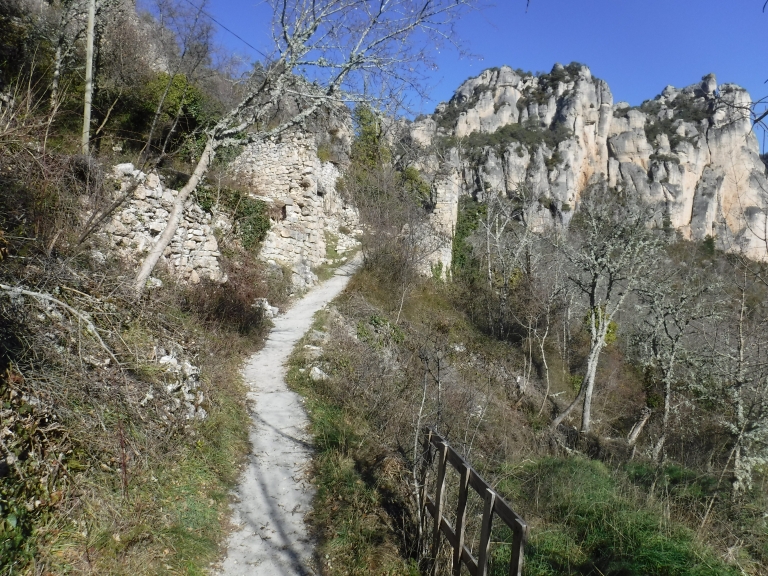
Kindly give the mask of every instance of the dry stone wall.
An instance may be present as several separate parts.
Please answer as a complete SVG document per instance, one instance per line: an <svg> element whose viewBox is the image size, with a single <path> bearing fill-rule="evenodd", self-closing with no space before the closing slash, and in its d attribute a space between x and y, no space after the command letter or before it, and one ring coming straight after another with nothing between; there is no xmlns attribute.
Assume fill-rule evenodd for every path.
<svg viewBox="0 0 768 576"><path fill-rule="evenodd" d="M318 157L316 141L314 134L294 132L275 139L251 144L230 166L230 171L239 184L249 189L253 197L269 204L272 223L259 256L266 261L286 266L292 270L293 285L301 290L317 283L317 277L312 269L328 262L329 248L339 254L347 253L358 245L355 235L358 227L357 211L343 200L335 187L341 173L332 162L322 162Z"/></svg>
<svg viewBox="0 0 768 576"><path fill-rule="evenodd" d="M242 186L249 190L252 197L267 202L270 212L271 228L262 244L260 257L267 262L288 267L292 272L292 283L296 289L307 289L319 280L313 270L326 263L335 263L360 244L356 237L359 233L357 211L343 199L335 188L341 173L336 164L319 160L315 134L295 132L272 140L251 144L230 166L231 176ZM122 164L113 168L119 191L124 191L135 177L141 182L131 197L108 221L103 233L121 256L137 263L144 257L165 227L177 192L165 187L157 174L142 174L131 164ZM219 264L220 253L214 231L217 227L226 231L232 227L232 223L203 211L191 198L185 206L183 220L160 262L169 272L182 280L197 283L204 279L220 282L227 280Z"/></svg>
<svg viewBox="0 0 768 576"><path fill-rule="evenodd" d="M121 164L114 167L114 176L117 180L120 193L128 187L133 178L138 178L141 182L132 195L111 217L104 228L104 235L122 257L138 263L148 252L166 226L177 191L164 187L158 175L141 173L131 164ZM197 203L190 199L185 206L183 219L172 240L159 261L169 272L182 280L197 283L204 279L220 282L227 280L219 265L220 253L211 220L211 215L203 211Z"/></svg>

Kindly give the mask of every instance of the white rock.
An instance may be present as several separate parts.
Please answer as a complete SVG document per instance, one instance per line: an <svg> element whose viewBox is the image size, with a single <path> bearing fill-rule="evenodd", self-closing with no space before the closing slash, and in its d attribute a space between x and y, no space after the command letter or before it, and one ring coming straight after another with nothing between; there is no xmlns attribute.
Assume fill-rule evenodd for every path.
<svg viewBox="0 0 768 576"><path fill-rule="evenodd" d="M326 380L330 377L317 366L313 366L310 371L309 374L310 379L314 381L322 381Z"/></svg>
<svg viewBox="0 0 768 576"><path fill-rule="evenodd" d="M122 164L118 164L113 167L113 172L117 177L132 176L134 172L135 168L132 163L124 163Z"/></svg>

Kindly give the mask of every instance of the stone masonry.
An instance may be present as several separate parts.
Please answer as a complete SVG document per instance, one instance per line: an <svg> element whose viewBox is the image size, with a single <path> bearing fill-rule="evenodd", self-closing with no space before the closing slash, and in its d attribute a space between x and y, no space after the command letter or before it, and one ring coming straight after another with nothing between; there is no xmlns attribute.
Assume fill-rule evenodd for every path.
<svg viewBox="0 0 768 576"><path fill-rule="evenodd" d="M109 242L116 247L119 254L126 259L138 262L145 256L165 227L177 192L164 187L156 174L145 174L135 170L133 164L121 164L114 167L114 176L118 180L121 191L126 189L132 178L138 178L141 182L132 195L110 219L104 229ZM203 211L191 198L186 204L182 221L160 261L171 274L194 284L206 279L223 283L226 279L219 265L220 254L211 221L211 215Z"/></svg>
<svg viewBox="0 0 768 576"><path fill-rule="evenodd" d="M318 279L311 269L328 262L328 248L334 248L339 255L357 246L358 242L354 237L358 224L357 211L345 202L336 190L336 183L341 175L339 170L332 162L322 162L318 157L315 135L295 132L276 139L251 144L230 166L231 173L238 183L250 189L252 197L270 204L272 226L264 241L260 256L263 260L289 267L293 271L292 280L295 288L304 289L316 283Z"/></svg>

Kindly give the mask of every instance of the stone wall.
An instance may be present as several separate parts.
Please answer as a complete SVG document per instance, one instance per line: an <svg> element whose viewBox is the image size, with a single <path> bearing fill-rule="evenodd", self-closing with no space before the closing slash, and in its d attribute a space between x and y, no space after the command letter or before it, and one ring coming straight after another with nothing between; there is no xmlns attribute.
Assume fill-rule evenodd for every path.
<svg viewBox="0 0 768 576"><path fill-rule="evenodd" d="M336 189L336 183L341 174L338 168L331 162L322 162L318 157L315 135L296 132L284 135L280 138L251 144L230 166L230 171L238 184L251 190L251 196L269 203L272 225L259 256L266 261L288 266L293 272L293 285L301 290L318 282L312 270L328 261L328 249L332 248L339 253L348 252L359 244L354 237L358 224L357 211L345 202Z"/></svg>
<svg viewBox="0 0 768 576"><path fill-rule="evenodd" d="M318 282L313 269L341 258L360 244L356 238L359 233L357 211L344 200L335 188L341 173L333 162L322 162L318 157L316 141L314 134L295 132L276 139L252 144L230 165L230 173L239 185L249 190L252 197L266 202L270 206L271 227L262 245L260 256L263 260L291 268L294 288L305 289ZM114 213L104 228L104 234L121 256L138 264L164 229L177 192L164 187L158 175L139 173L132 164L120 164L114 170L120 192L125 189L133 178L139 178L141 183L122 207ZM185 207L183 220L160 262L173 274L182 280L197 283L204 278L219 282L227 281L219 265L219 254L214 228L229 229L231 222L212 221L212 217L190 198Z"/></svg>
<svg viewBox="0 0 768 576"><path fill-rule="evenodd" d="M142 181L132 195L111 217L104 228L104 235L122 257L138 263L147 253L165 227L177 192L163 186L157 174L142 174L131 164L122 164L114 167L114 176L118 181L120 191L124 191L134 177ZM191 198L186 204L182 221L160 261L170 273L185 281L197 284L202 278L222 283L226 278L219 265L220 255L211 220L211 215L203 211Z"/></svg>

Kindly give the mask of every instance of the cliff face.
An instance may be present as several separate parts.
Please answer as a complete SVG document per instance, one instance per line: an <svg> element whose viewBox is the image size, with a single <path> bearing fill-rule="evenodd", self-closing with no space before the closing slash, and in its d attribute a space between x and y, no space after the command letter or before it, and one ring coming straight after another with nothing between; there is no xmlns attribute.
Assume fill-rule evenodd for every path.
<svg viewBox="0 0 768 576"><path fill-rule="evenodd" d="M413 122L410 132L411 140L426 148L443 148L443 160L434 172L436 201L432 224L442 233L450 232L456 221L456 204L460 195L469 194L481 201L493 193L537 199L528 208L527 221L540 228L558 221L567 225L585 188L597 178L604 178L610 185L626 187L657 207L657 225L672 225L687 239L700 240L713 235L722 249L742 252L755 259L768 260L765 237L768 206L768 179L749 117L750 96L744 89L732 84L717 86L714 75L705 76L701 83L677 90L669 85L660 95L635 109L624 103L615 104L608 83L593 77L588 67L576 64L565 67L556 64L550 74L535 76L508 68L490 69L462 84L448 104L440 104L432 116ZM449 267L450 255L446 252L435 257ZM421 167L436 165L434 156Z"/></svg>

